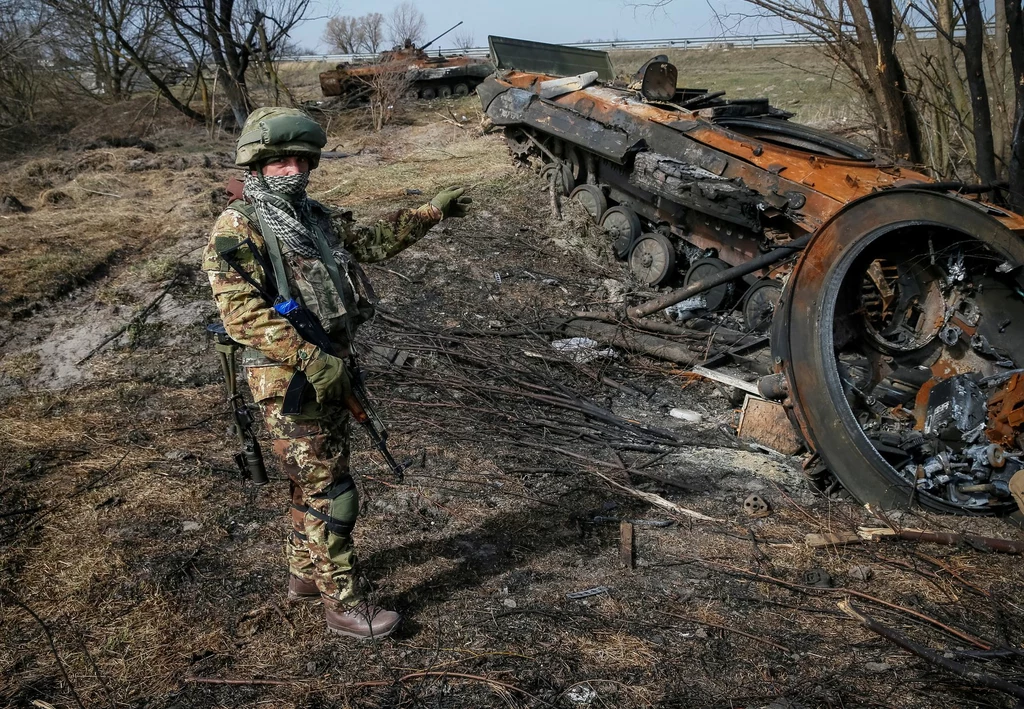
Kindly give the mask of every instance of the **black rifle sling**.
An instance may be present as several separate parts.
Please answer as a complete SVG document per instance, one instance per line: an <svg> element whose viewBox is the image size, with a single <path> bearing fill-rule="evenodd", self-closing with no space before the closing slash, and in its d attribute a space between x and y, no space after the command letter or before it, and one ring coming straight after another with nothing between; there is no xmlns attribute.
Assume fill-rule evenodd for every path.
<svg viewBox="0 0 1024 709"><path fill-rule="evenodd" d="M268 279L272 276L264 260L252 240L248 238L232 247L217 253L244 281L255 289L263 299L269 303L273 303L274 298L269 291L259 284L241 265L236 256L237 251L244 246L249 249L254 259L261 268Z"/></svg>
<svg viewBox="0 0 1024 709"><path fill-rule="evenodd" d="M269 265L251 239L247 239L235 246L222 252L218 252L225 262L272 307L278 299L289 300L290 296L285 269L278 242L270 230L264 228L263 221L251 205L244 202L242 206L233 204L228 207L238 212L250 222L260 233L266 242L271 262ZM295 415L300 413L307 393L308 379L303 371L296 369L285 393L281 412L286 415ZM278 295L276 297L258 283L241 265L235 257L235 253L241 246L247 246L266 277L272 284ZM291 321L282 314L285 319Z"/></svg>

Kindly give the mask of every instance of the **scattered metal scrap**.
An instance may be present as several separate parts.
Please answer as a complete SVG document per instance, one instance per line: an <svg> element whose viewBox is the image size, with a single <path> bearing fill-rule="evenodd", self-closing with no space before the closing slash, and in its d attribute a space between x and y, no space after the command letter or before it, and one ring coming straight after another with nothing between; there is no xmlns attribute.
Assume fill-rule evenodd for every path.
<svg viewBox="0 0 1024 709"><path fill-rule="evenodd" d="M677 89L677 69L662 56L647 62L627 87L607 81L607 54L491 37L491 47L500 71L477 89L487 116L504 130L513 159L539 171L566 196L578 201L608 232L616 255L627 262L633 276L650 287L681 286L616 313L578 313L568 332L682 363L727 355L753 333L771 333L771 389L818 463L807 472L818 487L829 492L841 484L861 502L891 507L918 503L935 511L998 516L1016 511L1010 479L1024 468L1024 331L1014 325L1024 321L1024 219L979 199L988 189L932 181L924 174L887 162L836 136L790 122L790 115L763 99L731 101L705 89ZM691 338L694 315L733 335L732 348L699 346Z"/></svg>

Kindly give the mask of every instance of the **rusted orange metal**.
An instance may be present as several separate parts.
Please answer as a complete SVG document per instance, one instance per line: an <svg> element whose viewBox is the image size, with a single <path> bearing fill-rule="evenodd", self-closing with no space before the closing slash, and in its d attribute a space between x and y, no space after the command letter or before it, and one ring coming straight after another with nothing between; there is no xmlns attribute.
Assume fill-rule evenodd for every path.
<svg viewBox="0 0 1024 709"><path fill-rule="evenodd" d="M464 95L471 93L482 80L493 71L493 66L486 60L465 56L428 55L425 51L410 44L404 47L382 52L377 61L355 64L340 64L333 70L322 72L319 76L323 95L327 97L358 97L365 94L379 76L389 74L403 77L409 84L409 93L421 98L434 98L439 96Z"/></svg>
<svg viewBox="0 0 1024 709"><path fill-rule="evenodd" d="M845 205L877 191L935 182L925 174L908 168L874 160L869 162L814 154L751 138L711 122L711 109L688 111L684 109L659 107L617 89L596 85L555 98L551 101L581 119L593 121L602 126L617 126L625 114L639 121L663 125L702 146L706 162L718 158L720 162L715 171L722 177L737 179L756 191L768 194L799 194L806 199L804 206L793 211L793 221L805 231L814 231ZM495 80L501 84L535 93L542 82L557 78L547 75L512 71ZM995 208L993 215L1011 229L1024 232L1024 217Z"/></svg>
<svg viewBox="0 0 1024 709"><path fill-rule="evenodd" d="M1024 456L1008 453L1005 465L993 463L992 443L1016 447L1024 430L1024 374L1005 379L1007 369L1024 368L1024 339L1013 328L1024 322L1024 218L979 198L989 187L939 184L918 170L888 162L841 138L789 122L789 115L762 100L726 102L719 92L673 88L675 69L653 58L626 89L594 81L597 72L561 80L549 73L509 70L486 80L478 90L487 116L505 131L513 157L549 176L552 191L577 189L587 204L608 204L617 255L626 257L636 278L650 277L649 285L664 285L663 269L647 269L646 260L691 264L681 287L626 307L626 318L653 316L686 299L700 310L699 295L726 284L749 298L720 297L708 317L735 328L735 308L744 310L759 288L785 286L772 314L772 360L786 382L783 404L808 446L824 463L808 468L824 490L837 480L860 501L889 507L918 502L938 511L1001 514L1015 508L1007 481L1016 470L1024 471ZM579 66L583 58L540 47L536 65ZM515 62L529 62L531 49L516 39Z"/></svg>
<svg viewBox="0 0 1024 709"><path fill-rule="evenodd" d="M989 418L989 425L987 429L987 434L990 441L1005 446L1016 446L1017 438L1024 429L1024 376L1015 373L1008 381L988 402Z"/></svg>

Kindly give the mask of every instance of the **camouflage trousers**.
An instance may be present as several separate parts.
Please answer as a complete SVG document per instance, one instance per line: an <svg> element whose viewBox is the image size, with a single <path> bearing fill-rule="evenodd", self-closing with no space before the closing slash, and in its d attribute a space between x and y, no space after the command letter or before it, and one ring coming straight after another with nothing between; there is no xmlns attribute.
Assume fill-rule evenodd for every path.
<svg viewBox="0 0 1024 709"><path fill-rule="evenodd" d="M315 582L322 594L346 606L353 605L361 600L358 589L357 562L351 535L358 515L358 493L349 470L349 413L343 405L331 403L322 406L313 401L307 403L299 415L282 415L283 397L262 401L264 421L273 440L273 450L290 482L292 527L285 548L290 573L303 580Z"/></svg>

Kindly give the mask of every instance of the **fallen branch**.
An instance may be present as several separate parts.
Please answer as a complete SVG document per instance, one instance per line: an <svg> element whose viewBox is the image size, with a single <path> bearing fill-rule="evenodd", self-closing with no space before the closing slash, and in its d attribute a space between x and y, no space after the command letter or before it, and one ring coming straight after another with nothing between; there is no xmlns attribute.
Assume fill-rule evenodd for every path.
<svg viewBox="0 0 1024 709"><path fill-rule="evenodd" d="M108 344L119 337L132 326L143 323L156 308L162 300L177 283L179 277L175 276L167 285L160 294L149 303L143 310L115 332L104 340L75 364L79 366L90 359Z"/></svg>
<svg viewBox="0 0 1024 709"><path fill-rule="evenodd" d="M726 564L716 564L708 562L703 562L709 566L721 568L735 574L771 583L807 593L841 593L860 598L865 600L911 616L934 626L983 650L992 650L994 646L970 634L958 630L915 610L889 602L868 594L845 587L833 588L827 588L797 584L789 582L766 575L759 574Z"/></svg>
<svg viewBox="0 0 1024 709"><path fill-rule="evenodd" d="M646 354L653 357L689 366L699 359L699 355L683 344L654 336L627 330L612 324L590 320L577 319L566 323L566 332L571 336L581 336L588 337L603 344L619 347L629 352Z"/></svg>
<svg viewBox="0 0 1024 709"><path fill-rule="evenodd" d="M257 679L227 679L211 678L187 677L182 680L186 683L214 684L221 685L246 686L250 685L255 686L261 685L282 686L300 683L306 681L298 678L287 680Z"/></svg>
<svg viewBox="0 0 1024 709"><path fill-rule="evenodd" d="M763 643L789 654L793 654L792 650L786 647L773 642L762 636L755 635L739 629L702 620L666 611L661 611L666 615L683 620L737 634L752 640Z"/></svg>
<svg viewBox="0 0 1024 709"><path fill-rule="evenodd" d="M625 492L649 503L680 515L700 520L714 522L722 522L722 520L708 516L696 511L683 507L655 494L635 489L622 484L596 470L591 470L590 472Z"/></svg>
<svg viewBox="0 0 1024 709"><path fill-rule="evenodd" d="M997 677L972 670L968 666L945 657L942 653L914 642L904 637L894 630L859 612L854 608L848 599L838 602L838 607L850 617L856 620L865 628L881 636L896 645L931 663L970 681L975 684L1006 693L1020 700L1024 700L1024 687L1012 683Z"/></svg>
<svg viewBox="0 0 1024 709"><path fill-rule="evenodd" d="M8 597L13 603L31 616L42 629L46 637L48 644L67 685L77 706L81 709L85 709L83 704L68 673L63 661L58 653L52 633L47 625L30 607L25 604L14 594L6 589L0 587L0 593Z"/></svg>
<svg viewBox="0 0 1024 709"><path fill-rule="evenodd" d="M990 537L952 533L929 532L916 529L895 529L883 527L874 528L860 527L857 532L861 538L870 541L879 541L885 538L896 538L912 541L919 541L954 546L965 545L981 551L992 552L998 552L1017 555L1024 554L1024 542Z"/></svg>

